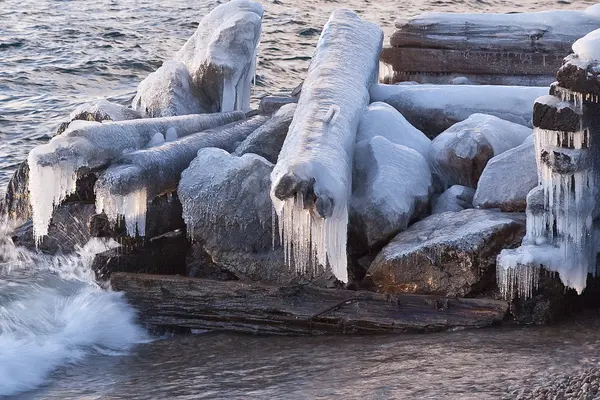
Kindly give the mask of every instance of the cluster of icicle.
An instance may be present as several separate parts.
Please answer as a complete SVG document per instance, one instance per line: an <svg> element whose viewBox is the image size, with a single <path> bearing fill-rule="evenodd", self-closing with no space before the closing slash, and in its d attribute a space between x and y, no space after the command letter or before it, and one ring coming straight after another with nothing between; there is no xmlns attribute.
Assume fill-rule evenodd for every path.
<svg viewBox="0 0 600 400"><path fill-rule="evenodd" d="M580 150L589 148L591 138L588 129L584 129L581 122L581 129L576 132L560 132L536 128L534 132L536 156L540 187L533 190L542 190L545 210L541 213L527 209L527 226L526 235L520 248L502 251L497 260L497 280L503 297L510 299L516 292L519 297L529 298L538 285L541 265L548 271L558 272L563 284L581 293L585 288L588 273L596 274L596 247L593 237L592 217L595 205L595 183L597 178L592 167L568 174L555 173L542 159L542 150L548 146L558 148ZM572 101L575 105L575 111L582 115L583 95L562 89L558 93L563 101Z"/></svg>

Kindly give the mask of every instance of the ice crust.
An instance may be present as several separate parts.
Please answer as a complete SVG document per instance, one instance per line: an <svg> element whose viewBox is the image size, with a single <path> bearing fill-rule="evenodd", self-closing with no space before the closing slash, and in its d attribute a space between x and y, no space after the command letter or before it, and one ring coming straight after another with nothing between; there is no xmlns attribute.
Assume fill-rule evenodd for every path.
<svg viewBox="0 0 600 400"><path fill-rule="evenodd" d="M578 40L573 44L572 48L575 54L581 59L589 61L595 61L600 62L600 29L597 29Z"/></svg>
<svg viewBox="0 0 600 400"><path fill-rule="evenodd" d="M198 151L202 148L210 147L222 149L231 153L239 143L268 120L267 116L256 116L249 119L235 122L216 128L210 129L152 148L140 150L126 154L99 176L95 186L96 200L96 211L105 213L112 224L116 223L123 217L128 235L145 237L146 204L156 196L176 189L182 173L197 155Z"/></svg>
<svg viewBox="0 0 600 400"><path fill-rule="evenodd" d="M29 153L28 162L30 168L29 181L29 190L31 198L34 235L37 240L46 235L53 211L67 196L75 191L78 177L98 168L106 166L124 153L147 147L156 133L164 134L169 129L175 129L178 136L182 137L192 133L215 127L245 117L241 111L232 113L196 115L162 118L130 120L129 121L79 124L69 128L46 144L36 147Z"/></svg>
<svg viewBox="0 0 600 400"><path fill-rule="evenodd" d="M187 66L193 81L201 92L202 97L209 100L210 110L214 112L219 111L223 112L236 110L249 111L250 107L251 86L255 75L257 51L261 33L261 22L264 11L262 6L258 3L246 0L233 0L218 6L202 19L196 31L175 56L175 60L183 62Z"/></svg>
<svg viewBox="0 0 600 400"><path fill-rule="evenodd" d="M88 113L99 117L103 120L120 121L135 119L142 117L136 111L121 105L110 102L106 100L101 100L91 103L85 103L76 108L69 116L69 120L72 121L71 124L76 121L79 116L84 113Z"/></svg>
<svg viewBox="0 0 600 400"><path fill-rule="evenodd" d="M307 74L292 123L272 175L271 198L278 217L280 236L285 251L287 263L295 265L297 271L302 274L315 269L313 264L325 268L329 265L337 278L345 283L348 279L346 250L349 196L351 192L351 178L354 147L358 125L369 102L369 87L377 81L380 50L382 46L383 33L376 24L362 21L353 11L338 8L331 15L323 30Z"/></svg>
<svg viewBox="0 0 600 400"><path fill-rule="evenodd" d="M359 125L356 141L358 143L364 140L368 140L376 136L381 136L393 143L406 146L415 150L427 157L428 151L431 141L427 136L408 122L405 117L394 108L388 104L383 102L374 102L367 108Z"/></svg>

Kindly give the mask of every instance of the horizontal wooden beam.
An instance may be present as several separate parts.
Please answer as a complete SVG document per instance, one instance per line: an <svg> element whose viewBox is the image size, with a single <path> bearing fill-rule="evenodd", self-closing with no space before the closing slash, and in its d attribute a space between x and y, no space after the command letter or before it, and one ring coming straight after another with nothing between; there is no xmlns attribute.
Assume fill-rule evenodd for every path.
<svg viewBox="0 0 600 400"><path fill-rule="evenodd" d="M386 295L369 292L317 288L309 286L273 286L256 283L244 283L237 281L218 281L181 277L123 273L114 273L111 278L111 284L115 290L124 292L129 302L139 310L141 319L151 327L220 330L255 333L281 334L376 333L439 331L454 328L477 328L500 322L506 314L508 307L505 301L482 299L452 299L435 296L405 295Z"/></svg>

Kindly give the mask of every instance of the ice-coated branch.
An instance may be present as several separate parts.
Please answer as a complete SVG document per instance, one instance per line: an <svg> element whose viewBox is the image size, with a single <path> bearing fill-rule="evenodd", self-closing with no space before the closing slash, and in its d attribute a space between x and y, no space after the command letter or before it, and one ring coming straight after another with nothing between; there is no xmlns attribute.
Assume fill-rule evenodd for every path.
<svg viewBox="0 0 600 400"><path fill-rule="evenodd" d="M223 112L236 110L249 111L251 84L255 74L257 49L261 33L261 23L264 10L260 4L247 0L232 0L217 7L201 20L197 30L175 56L175 60L183 62L187 66L193 81L200 91L203 98L208 99L212 103L204 105L210 110Z"/></svg>
<svg viewBox="0 0 600 400"><path fill-rule="evenodd" d="M128 234L132 236L145 236L146 205L148 201L160 194L176 189L182 173L196 156L200 148L211 147L218 148L231 152L244 139L268 120L267 116L256 116L251 118L190 135L178 140L155 147L136 151L125 155L99 175L95 188L97 213L105 212L111 222L116 223L119 218L124 218Z"/></svg>
<svg viewBox="0 0 600 400"><path fill-rule="evenodd" d="M272 175L271 198L278 216L281 239L285 249L287 263L293 263L300 273L310 270L311 264L330 265L336 277L347 283L347 265L346 252L348 209L348 200L351 190L351 178L355 139L359 122L369 102L369 87L376 82L378 74L378 61L384 35L377 25L363 21L353 12L339 8L333 12L323 30L307 74L292 123Z"/></svg>
<svg viewBox="0 0 600 400"><path fill-rule="evenodd" d="M100 123L77 121L64 132L46 144L36 147L29 153L28 162L30 169L29 191L31 198L34 233L37 240L46 234L54 210L67 196L75 191L77 178L91 170L103 167L125 153L146 147L156 134L181 137L215 127L244 118L244 112L232 112L230 113L197 115Z"/></svg>

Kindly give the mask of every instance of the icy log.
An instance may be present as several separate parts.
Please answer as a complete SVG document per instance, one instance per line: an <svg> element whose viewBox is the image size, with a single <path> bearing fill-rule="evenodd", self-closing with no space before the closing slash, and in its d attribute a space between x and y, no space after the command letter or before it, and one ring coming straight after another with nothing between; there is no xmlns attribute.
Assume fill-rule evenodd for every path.
<svg viewBox="0 0 600 400"><path fill-rule="evenodd" d="M531 108L536 98L547 94L547 88L537 87L458 85L425 85L374 85L371 90L371 101L384 101L393 106L414 126L430 137L434 137L457 122L465 120L473 114L478 113L487 114L531 128L532 112Z"/></svg>
<svg viewBox="0 0 600 400"><path fill-rule="evenodd" d="M383 295L369 292L322 289L309 286L272 286L256 283L249 284L236 281L218 281L171 276L119 273L114 273L111 278L112 289L124 292L127 299L140 313L141 321L154 328L181 329L203 329L265 334L353 334L419 332L430 332L461 328L478 328L502 322L509 306L503 301L483 299L449 299L436 296L402 295Z"/></svg>
<svg viewBox="0 0 600 400"><path fill-rule="evenodd" d="M28 162L30 168L29 179L29 187L33 221L36 238L46 235L53 209L75 190L78 176L85 174L92 170L105 166L126 152L146 147L155 135L170 135L176 137L181 137L241 119L245 116L241 111L232 113L197 115L100 123L76 121L62 134L53 138L49 143L36 147L29 153Z"/></svg>
<svg viewBox="0 0 600 400"><path fill-rule="evenodd" d="M352 164L357 127L369 102L369 87L376 82L378 74L378 60L383 38L382 30L376 24L362 21L354 12L344 9L338 9L333 12L323 30L307 74L292 123L272 175L271 198L278 216L281 237L289 262L293 261L298 271L302 273L313 261L323 267L329 264L338 279L347 282L346 242L347 238L348 204L351 188Z"/></svg>
<svg viewBox="0 0 600 400"><path fill-rule="evenodd" d="M439 74L460 74L476 79L482 75L495 78L499 83L502 76L535 77L548 80L545 84L549 84L556 71L560 66L564 55L569 53L570 47L575 40L600 27L600 17L597 4L584 11L549 11L530 13L500 14L475 14L425 13L409 20L396 22L396 31L390 38L390 46L382 51L382 61L392 65L395 72L394 81L409 80L404 74L434 73Z"/></svg>
<svg viewBox="0 0 600 400"><path fill-rule="evenodd" d="M250 107L251 84L255 76L257 49L261 33L261 24L263 13L263 7L258 3L246 0L233 0L218 6L202 19L197 30L175 56L175 60L183 62L190 72L193 81L199 90L208 110L225 112L236 110L249 111Z"/></svg>
<svg viewBox="0 0 600 400"><path fill-rule="evenodd" d="M266 122L270 118L265 116L256 116L246 120L233 122L227 125L193 134L178 140L155 147L136 151L126 154L99 175L95 186L96 198L96 208L98 213L104 212L111 222L115 223L124 216L127 232L131 236L145 236L145 226L147 202L156 196L176 189L182 172L188 167L201 148L214 147L230 152L250 134Z"/></svg>

